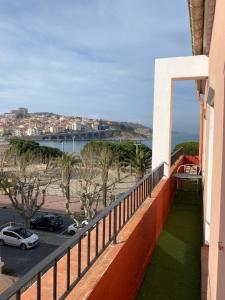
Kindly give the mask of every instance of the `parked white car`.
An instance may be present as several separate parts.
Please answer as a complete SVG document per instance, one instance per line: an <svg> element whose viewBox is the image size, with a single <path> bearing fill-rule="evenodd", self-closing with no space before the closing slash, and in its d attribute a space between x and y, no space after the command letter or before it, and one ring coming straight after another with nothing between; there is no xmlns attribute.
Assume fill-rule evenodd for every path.
<svg viewBox="0 0 225 300"><path fill-rule="evenodd" d="M78 228L76 224L74 223L70 225L69 225L67 229L68 234L73 235L77 232Z"/></svg>
<svg viewBox="0 0 225 300"><path fill-rule="evenodd" d="M5 244L13 246L19 247L23 250L24 250L35 247L39 242L39 240L38 235L35 234L21 227L8 226L1 230L0 235L0 245L5 245Z"/></svg>
<svg viewBox="0 0 225 300"><path fill-rule="evenodd" d="M88 224L88 221L86 220L82 221L79 228L76 223L74 223L68 226L67 231L70 235L74 235L77 231L78 230L82 228ZM96 227L96 225L94 225L92 229Z"/></svg>
<svg viewBox="0 0 225 300"><path fill-rule="evenodd" d="M89 222L87 221L89 220L84 220L83 222L82 220L81 227L87 226L85 225L88 225ZM92 228L92 229L96 227L96 224L94 224Z"/></svg>

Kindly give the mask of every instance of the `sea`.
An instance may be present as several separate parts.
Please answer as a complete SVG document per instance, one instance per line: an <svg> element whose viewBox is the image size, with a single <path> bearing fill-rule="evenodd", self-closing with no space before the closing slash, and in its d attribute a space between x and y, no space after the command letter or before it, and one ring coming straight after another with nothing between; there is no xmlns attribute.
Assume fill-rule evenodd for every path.
<svg viewBox="0 0 225 300"><path fill-rule="evenodd" d="M63 151L68 152L74 152L78 154L79 154L85 145L91 141L92 140L87 140L83 141L66 141L62 142L52 141L40 141L39 144L45 146L57 148ZM172 149L178 144L183 142L192 141L199 141L199 137L198 134L182 133L173 133L172 140ZM148 139L144 140L137 140L138 143L142 143L146 145L151 148L152 148L152 140ZM121 141L112 141L118 143Z"/></svg>

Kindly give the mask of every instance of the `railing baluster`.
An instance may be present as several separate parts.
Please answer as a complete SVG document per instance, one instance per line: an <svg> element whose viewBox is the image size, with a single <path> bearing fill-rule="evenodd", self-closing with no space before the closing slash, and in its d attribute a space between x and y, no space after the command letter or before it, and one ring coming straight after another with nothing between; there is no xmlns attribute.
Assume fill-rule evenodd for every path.
<svg viewBox="0 0 225 300"><path fill-rule="evenodd" d="M139 195L141 190L141 184L137 187L136 191L136 195L135 208L135 212L138 206L139 199Z"/></svg>
<svg viewBox="0 0 225 300"><path fill-rule="evenodd" d="M41 298L41 275L40 271L37 275L37 300L40 300Z"/></svg>
<svg viewBox="0 0 225 300"><path fill-rule="evenodd" d="M138 204L140 197L139 197L141 190L141 184L137 187L136 194L135 208L135 212L137 210Z"/></svg>
<svg viewBox="0 0 225 300"><path fill-rule="evenodd" d="M139 196L138 201L138 206L143 202L144 194L144 183L141 183L140 188Z"/></svg>
<svg viewBox="0 0 225 300"><path fill-rule="evenodd" d="M137 189L137 194L136 207L135 211L136 211L139 205L139 202L141 198L140 195L141 197L142 188L142 184L140 184Z"/></svg>
<svg viewBox="0 0 225 300"><path fill-rule="evenodd" d="M81 272L81 238L79 238L78 247L78 278L80 278Z"/></svg>
<svg viewBox="0 0 225 300"><path fill-rule="evenodd" d="M134 204L134 197L136 189L131 193L131 215L133 215L133 210L134 206L133 202Z"/></svg>
<svg viewBox="0 0 225 300"><path fill-rule="evenodd" d="M141 185L141 193L140 204L144 201L145 197L145 180L144 180Z"/></svg>
<svg viewBox="0 0 225 300"><path fill-rule="evenodd" d="M132 216L133 212L133 196L135 192L135 189L131 194L130 207L130 216Z"/></svg>
<svg viewBox="0 0 225 300"><path fill-rule="evenodd" d="M148 196L148 178L150 177L147 177L145 181L145 185L146 195L146 199Z"/></svg>
<svg viewBox="0 0 225 300"><path fill-rule="evenodd" d="M121 201L119 204L119 230L121 230Z"/></svg>
<svg viewBox="0 0 225 300"><path fill-rule="evenodd" d="M152 189L153 191L152 179L153 175L151 173L150 182L150 196L151 198Z"/></svg>
<svg viewBox="0 0 225 300"><path fill-rule="evenodd" d="M138 203L140 198L139 196L141 188L141 185L139 185L136 190L136 196L135 203L134 208L135 206L135 210L134 213L136 211L138 207Z"/></svg>
<svg viewBox="0 0 225 300"><path fill-rule="evenodd" d="M145 182L145 179L142 184L142 192L141 203L145 200L146 196Z"/></svg>
<svg viewBox="0 0 225 300"><path fill-rule="evenodd" d="M110 211L109 214L109 240L110 242L112 238L111 233L111 221L112 217L111 219L112 211Z"/></svg>
<svg viewBox="0 0 225 300"><path fill-rule="evenodd" d="M96 225L96 232L95 247L95 252L96 258L98 255L98 233L99 229L98 231L99 227L99 222L97 222Z"/></svg>
<svg viewBox="0 0 225 300"><path fill-rule="evenodd" d="M128 198L124 198L123 203L123 227L125 224L125 219L126 205L126 199Z"/></svg>
<svg viewBox="0 0 225 300"><path fill-rule="evenodd" d="M67 292L70 288L70 246L67 250Z"/></svg>
<svg viewBox="0 0 225 300"><path fill-rule="evenodd" d="M57 259L54 260L53 273L53 300L56 300L57 298Z"/></svg>
<svg viewBox="0 0 225 300"><path fill-rule="evenodd" d="M87 243L87 266L90 266L90 250L91 236L91 232L92 231L88 230Z"/></svg>
<svg viewBox="0 0 225 300"><path fill-rule="evenodd" d="M148 184L148 179L150 177L147 177L147 179L145 181L145 186L146 194L146 198L148 195L148 186L147 182Z"/></svg>
<svg viewBox="0 0 225 300"><path fill-rule="evenodd" d="M142 189L143 189L141 201L142 203L145 199L146 197L146 192L145 179L142 184Z"/></svg>
<svg viewBox="0 0 225 300"><path fill-rule="evenodd" d="M113 235L113 243L116 244L117 240L117 206L115 206L114 209L114 220L113 224L114 222L113 226L114 230Z"/></svg>
<svg viewBox="0 0 225 300"><path fill-rule="evenodd" d="M153 170L152 177L152 189L154 189L155 185L155 178L154 174L155 174Z"/></svg>
<svg viewBox="0 0 225 300"><path fill-rule="evenodd" d="M141 203L142 202L143 202L147 195L146 190L146 178L143 183L143 195Z"/></svg>
<svg viewBox="0 0 225 300"><path fill-rule="evenodd" d="M104 250L105 246L105 215L103 218L103 231L102 234L103 232L102 240L102 245Z"/></svg>
<svg viewBox="0 0 225 300"><path fill-rule="evenodd" d="M21 300L21 291L19 289L16 293L16 300Z"/></svg>
<svg viewBox="0 0 225 300"><path fill-rule="evenodd" d="M129 220L130 214L130 202L131 194L129 194L127 204L127 222Z"/></svg>

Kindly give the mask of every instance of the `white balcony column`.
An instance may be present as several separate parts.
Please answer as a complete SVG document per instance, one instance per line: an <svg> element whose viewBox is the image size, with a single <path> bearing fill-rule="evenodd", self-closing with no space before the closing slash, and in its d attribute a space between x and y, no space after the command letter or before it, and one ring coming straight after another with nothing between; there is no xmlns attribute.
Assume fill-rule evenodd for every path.
<svg viewBox="0 0 225 300"><path fill-rule="evenodd" d="M213 154L214 134L214 108L210 107L209 108L209 138L208 142L207 169L207 176L206 193L205 214L205 231L204 242L205 244L209 244L210 240L210 233L211 215L212 195L212 186L213 176L212 178L213 172Z"/></svg>
<svg viewBox="0 0 225 300"><path fill-rule="evenodd" d="M153 140L152 151L153 149L152 166L153 170L162 163L165 163L164 174L168 178L171 161L171 151L172 125L173 81L176 80L194 80L207 78L208 74L208 57L204 55L195 56L155 59L155 73L154 96L153 125Z"/></svg>

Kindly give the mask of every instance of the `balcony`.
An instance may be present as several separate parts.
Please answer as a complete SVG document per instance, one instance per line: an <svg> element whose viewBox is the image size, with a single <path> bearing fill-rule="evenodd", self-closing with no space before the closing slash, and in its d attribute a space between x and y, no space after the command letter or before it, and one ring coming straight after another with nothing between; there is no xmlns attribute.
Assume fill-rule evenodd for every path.
<svg viewBox="0 0 225 300"><path fill-rule="evenodd" d="M158 241L150 264L148 268L137 298L138 300L147 299L162 300L167 298L172 299L180 299L184 300L197 299L201 299L200 262L200 257L202 241L202 197L200 193L193 191L197 187L190 184L183 187L184 190L179 190L175 198L174 202L163 230Z"/></svg>
<svg viewBox="0 0 225 300"><path fill-rule="evenodd" d="M172 204L176 191L176 180L172 175L177 169L180 164L191 162L196 158L182 156L180 151L173 155L171 160L173 164L168 178L163 178L164 164L160 166L147 175L134 187L95 217L88 225L30 271L15 284L1 295L1 299L6 300L16 296L16 299L88 299L135 299L162 229ZM171 214L181 205L189 207L191 205L183 203L177 195ZM182 259L187 253L185 247L177 250L177 255ZM174 245L169 242L165 245L170 252ZM159 243L156 249L156 256L158 251ZM179 222L182 225L182 217ZM182 234L181 230L176 233Z"/></svg>

